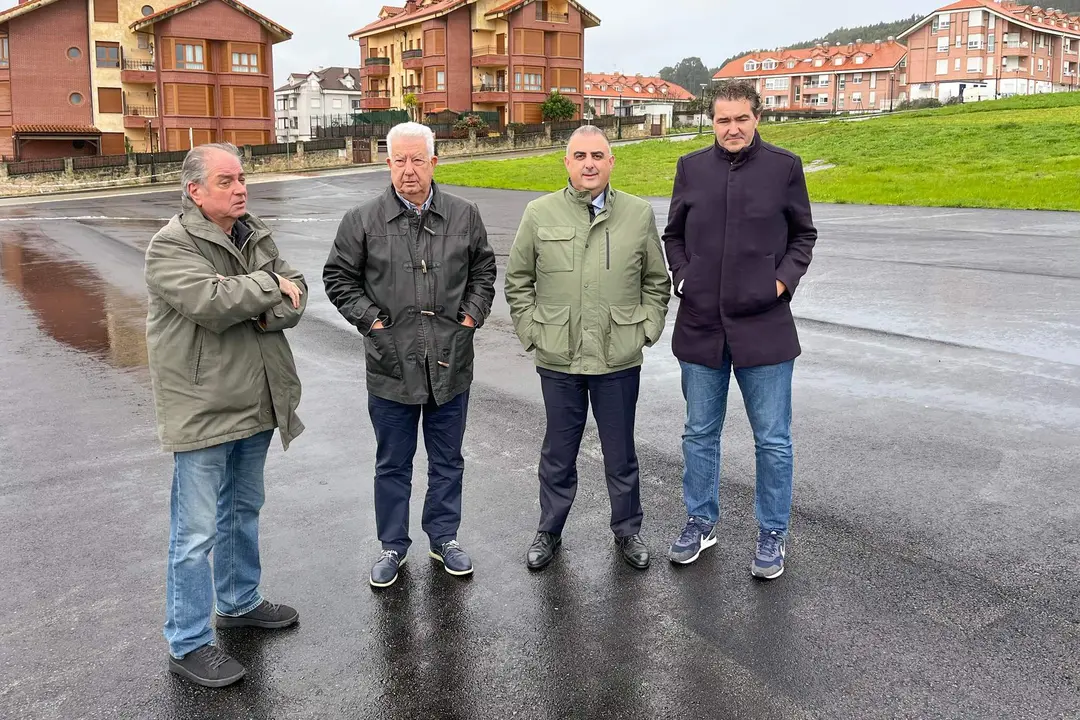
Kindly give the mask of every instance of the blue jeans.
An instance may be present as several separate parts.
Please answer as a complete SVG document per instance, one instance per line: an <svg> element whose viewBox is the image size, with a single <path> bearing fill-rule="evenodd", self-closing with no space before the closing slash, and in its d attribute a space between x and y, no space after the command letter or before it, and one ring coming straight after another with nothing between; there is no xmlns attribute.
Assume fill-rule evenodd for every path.
<svg viewBox="0 0 1080 720"><path fill-rule="evenodd" d="M735 368L734 373L740 388L754 437L756 450L756 480L755 513L760 529L785 535L788 528L792 498L793 458L791 432L793 360L776 365L742 368ZM719 490L721 455L721 437L726 413L731 365L730 352L725 345L720 370L681 361L682 387L687 409L683 440L684 468L683 487L687 514L715 524L719 518Z"/></svg>
<svg viewBox="0 0 1080 720"><path fill-rule="evenodd" d="M264 467L273 429L248 438L193 451L175 453L171 501L171 527L166 586L166 620L164 631L172 656L179 658L215 640L211 620L216 598L217 612L224 615L242 615L256 608L263 601L258 589L261 575L258 535L259 513L264 501ZM212 571L209 557L212 550L214 558Z"/></svg>
<svg viewBox="0 0 1080 720"><path fill-rule="evenodd" d="M409 506L412 486L413 462L418 440L418 426L422 421L425 445L428 457L428 484L421 525L433 547L457 538L461 517L464 464L462 446L466 425L469 394L467 389L440 407L433 400L425 405L409 405L369 395L369 414L377 441L374 497L377 532L383 549L406 554L411 545L409 534Z"/></svg>

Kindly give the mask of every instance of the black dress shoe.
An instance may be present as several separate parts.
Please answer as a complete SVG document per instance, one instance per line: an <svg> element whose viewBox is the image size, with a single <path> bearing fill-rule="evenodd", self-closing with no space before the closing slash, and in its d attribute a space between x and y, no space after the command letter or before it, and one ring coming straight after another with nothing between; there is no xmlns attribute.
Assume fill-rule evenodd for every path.
<svg viewBox="0 0 1080 720"><path fill-rule="evenodd" d="M529 569L534 570L542 569L552 561L561 544L561 537L547 532L539 531L527 553L527 565Z"/></svg>
<svg viewBox="0 0 1080 720"><path fill-rule="evenodd" d="M616 542L625 560L628 564L636 569L644 569L649 566L650 560L649 549L641 539L639 535L636 534L625 537L617 537Z"/></svg>

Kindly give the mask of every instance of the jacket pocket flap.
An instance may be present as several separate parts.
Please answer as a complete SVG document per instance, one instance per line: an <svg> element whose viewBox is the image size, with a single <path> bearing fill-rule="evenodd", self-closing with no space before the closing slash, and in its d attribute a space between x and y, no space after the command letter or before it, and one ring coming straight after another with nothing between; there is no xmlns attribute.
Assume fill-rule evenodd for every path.
<svg viewBox="0 0 1080 720"><path fill-rule="evenodd" d="M611 317L613 322L618 325L632 325L640 323L646 320L648 316L646 308L640 304L635 306L611 306L610 311Z"/></svg>
<svg viewBox="0 0 1080 720"><path fill-rule="evenodd" d="M565 306L538 305L534 307L532 317L535 322L546 325L568 325L570 318L570 306Z"/></svg>
<svg viewBox="0 0 1080 720"><path fill-rule="evenodd" d="M576 228L572 226L548 226L546 227L537 227L537 236L540 241L563 241L572 240L575 236L576 232Z"/></svg>

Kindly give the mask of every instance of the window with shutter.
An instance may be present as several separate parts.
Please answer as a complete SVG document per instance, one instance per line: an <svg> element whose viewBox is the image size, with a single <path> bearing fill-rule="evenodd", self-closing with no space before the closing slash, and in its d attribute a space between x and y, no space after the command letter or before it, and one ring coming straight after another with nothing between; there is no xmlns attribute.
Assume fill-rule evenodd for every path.
<svg viewBox="0 0 1080 720"><path fill-rule="evenodd" d="M105 113L115 114L123 112L123 107L122 92L120 88L98 88L98 112Z"/></svg>
<svg viewBox="0 0 1080 720"><path fill-rule="evenodd" d="M545 56L545 39L543 31L522 29L519 28L514 30L514 44L513 53L518 54Z"/></svg>
<svg viewBox="0 0 1080 720"><path fill-rule="evenodd" d="M0 114L11 113L12 110L10 82L0 82Z"/></svg>
<svg viewBox="0 0 1080 720"><path fill-rule="evenodd" d="M118 0L95 0L94 5L94 18L95 22L110 23L116 23L119 21L118 16Z"/></svg>
<svg viewBox="0 0 1080 720"><path fill-rule="evenodd" d="M423 41L425 56L431 56L444 55L446 51L445 29L434 29L425 31Z"/></svg>

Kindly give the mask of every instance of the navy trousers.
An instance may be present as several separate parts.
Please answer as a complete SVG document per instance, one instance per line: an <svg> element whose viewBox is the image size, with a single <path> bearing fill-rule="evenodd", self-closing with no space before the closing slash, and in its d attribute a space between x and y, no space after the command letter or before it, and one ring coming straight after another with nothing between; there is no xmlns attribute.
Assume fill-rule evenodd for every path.
<svg viewBox="0 0 1080 720"><path fill-rule="evenodd" d="M412 544L409 535L409 507L414 458L421 419L428 460L428 486L421 525L433 546L456 538L460 523L464 461L461 450L466 424L469 392L465 391L440 407L432 401L425 405L407 405L369 395L369 413L377 441L375 484L375 504L377 531L383 549L395 550L404 555Z"/></svg>
<svg viewBox="0 0 1080 720"><path fill-rule="evenodd" d="M598 427L611 506L611 528L617 538L632 535L640 531L643 514L640 501L638 461L634 441L635 415L640 383L640 368L594 376L559 373L540 368L539 372L545 404L547 424L539 468L541 516L539 530L560 535L575 497L578 481L576 462L590 404Z"/></svg>

